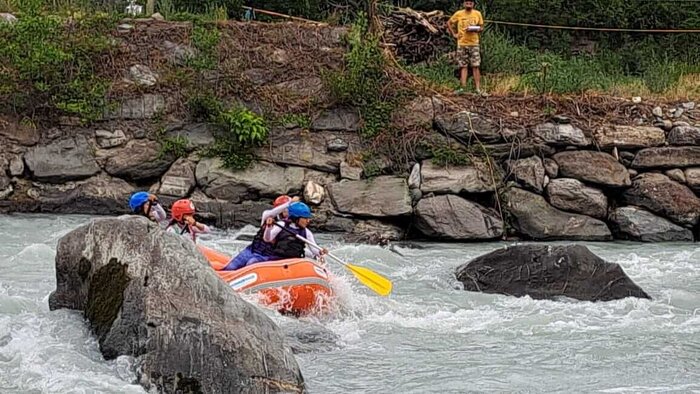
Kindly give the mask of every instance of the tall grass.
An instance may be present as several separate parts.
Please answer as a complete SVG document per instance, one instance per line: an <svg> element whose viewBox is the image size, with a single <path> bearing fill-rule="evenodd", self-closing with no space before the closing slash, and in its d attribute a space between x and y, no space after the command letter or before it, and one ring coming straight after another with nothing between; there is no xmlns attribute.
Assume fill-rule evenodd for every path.
<svg viewBox="0 0 700 394"><path fill-rule="evenodd" d="M677 92L678 83L688 75L700 74L700 62L688 61L684 59L675 59L658 52L658 48L642 43L636 48L626 48L618 52L610 50L602 50L592 55L565 56L551 51L540 51L517 44L506 34L497 30L491 30L482 36L482 70L487 88L512 91L524 91L542 94L554 93L563 94L573 94L591 91L600 92L618 92L626 90L620 87L632 87L634 91L643 91L658 94L669 91ZM408 70L436 84L448 87L457 87L458 81L454 74L456 65L443 58L429 64L409 66Z"/></svg>

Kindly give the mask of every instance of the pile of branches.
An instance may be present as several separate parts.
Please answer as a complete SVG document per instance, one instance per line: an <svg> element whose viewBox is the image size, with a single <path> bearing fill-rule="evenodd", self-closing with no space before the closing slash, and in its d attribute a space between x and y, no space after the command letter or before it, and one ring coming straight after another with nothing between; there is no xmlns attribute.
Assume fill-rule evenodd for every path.
<svg viewBox="0 0 700 394"><path fill-rule="evenodd" d="M452 38L446 28L446 23L449 18L441 11L421 12L406 8L394 9L390 14L380 17L384 26L383 39L387 47L391 48L395 56L408 64L414 64L434 60L453 49L454 43Z"/></svg>

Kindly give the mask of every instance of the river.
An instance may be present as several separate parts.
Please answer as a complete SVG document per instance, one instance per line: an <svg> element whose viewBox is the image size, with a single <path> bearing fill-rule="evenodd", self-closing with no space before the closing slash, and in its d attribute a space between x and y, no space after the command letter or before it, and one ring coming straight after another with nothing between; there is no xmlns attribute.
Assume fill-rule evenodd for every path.
<svg viewBox="0 0 700 394"><path fill-rule="evenodd" d="M311 393L602 392L607 393L646 392L700 392L700 245L693 244L588 243L592 251L609 261L620 263L627 274L653 297L653 301L630 298L606 303L567 301L547 301L463 292L453 274L455 267L469 259L503 246L497 243L455 244L428 243L421 249L398 248L394 251L372 246L341 244L321 235L320 239L341 257L384 274L394 282L394 293L388 298L377 297L337 266L334 271L342 277L337 280L341 311L336 315L314 320L339 336L338 345L296 355ZM55 287L54 258L57 239L90 218L86 216L16 215L0 217L0 393L144 393L141 387L134 384L128 357L105 362L79 313L64 310L50 312L47 305L48 295ZM219 231L202 242L232 253L246 244L226 238L232 233ZM267 311L277 322L287 319Z"/></svg>

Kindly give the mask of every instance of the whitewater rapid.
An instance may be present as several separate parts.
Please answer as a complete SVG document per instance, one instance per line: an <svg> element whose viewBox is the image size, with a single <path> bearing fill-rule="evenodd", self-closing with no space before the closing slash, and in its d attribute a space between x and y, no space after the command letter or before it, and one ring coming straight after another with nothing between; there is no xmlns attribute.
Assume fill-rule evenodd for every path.
<svg viewBox="0 0 700 394"><path fill-rule="evenodd" d="M296 355L310 393L332 393L596 392L615 393L638 392L700 392L700 245L688 244L588 243L592 251L609 261L619 263L630 277L654 298L650 301L631 298L604 303L547 301L465 292L454 278L454 269L467 260L505 245L497 243L467 244L421 243L422 249L378 247L337 243L332 237L320 235L318 241L344 259L382 273L394 282L394 293L385 299L373 294L339 266L330 266L338 278L333 282L339 297L339 309L334 315L305 319L332 331L337 338L333 346L326 346ZM55 287L54 258L57 239L90 218L86 216L16 215L0 217L0 393L144 393L143 389L134 383L128 356L105 362L79 313L67 310L48 312L47 296ZM202 243L233 254L247 243L231 240L235 232L218 231ZM265 311L282 326L290 319Z"/></svg>

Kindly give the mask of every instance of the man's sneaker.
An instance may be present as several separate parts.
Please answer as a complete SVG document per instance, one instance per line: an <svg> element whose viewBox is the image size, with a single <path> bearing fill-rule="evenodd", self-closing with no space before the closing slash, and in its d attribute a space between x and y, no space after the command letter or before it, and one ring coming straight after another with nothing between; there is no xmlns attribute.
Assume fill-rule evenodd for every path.
<svg viewBox="0 0 700 394"><path fill-rule="evenodd" d="M476 90L476 93L482 97L488 97L491 95L488 93L480 90Z"/></svg>
<svg viewBox="0 0 700 394"><path fill-rule="evenodd" d="M457 95L460 95L465 94L465 90L464 89L460 87L460 88L457 89L453 92Z"/></svg>

